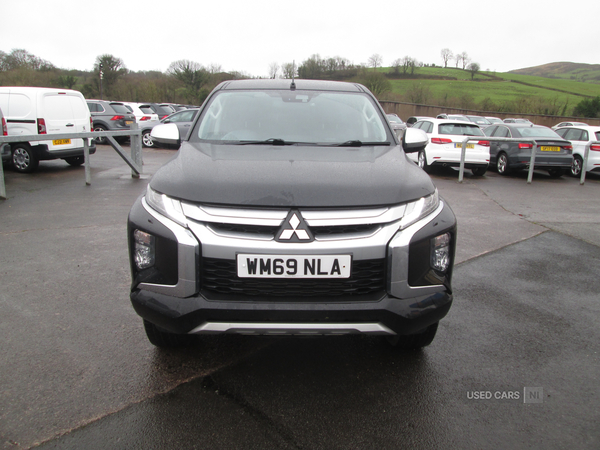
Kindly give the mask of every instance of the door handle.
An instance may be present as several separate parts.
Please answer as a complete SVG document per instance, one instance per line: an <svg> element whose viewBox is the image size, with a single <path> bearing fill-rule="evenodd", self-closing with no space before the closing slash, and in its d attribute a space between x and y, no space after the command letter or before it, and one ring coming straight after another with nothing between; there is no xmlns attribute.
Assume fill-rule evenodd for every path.
<svg viewBox="0 0 600 450"><path fill-rule="evenodd" d="M73 124L66 124L67 127L72 127L75 125Z"/></svg>

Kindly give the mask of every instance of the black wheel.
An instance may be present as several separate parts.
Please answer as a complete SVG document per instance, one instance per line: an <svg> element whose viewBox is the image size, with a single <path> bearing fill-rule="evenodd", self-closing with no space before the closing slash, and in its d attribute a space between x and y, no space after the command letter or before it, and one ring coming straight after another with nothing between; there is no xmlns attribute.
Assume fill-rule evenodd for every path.
<svg viewBox="0 0 600 450"><path fill-rule="evenodd" d="M472 168L471 170L474 176L483 176L487 171L487 167L478 167L476 168Z"/></svg>
<svg viewBox="0 0 600 450"><path fill-rule="evenodd" d="M149 341L154 345L158 347L182 347L191 345L195 340L195 335L179 334L172 333L160 328L152 323L144 319L143 322L146 334Z"/></svg>
<svg viewBox="0 0 600 450"><path fill-rule="evenodd" d="M105 137L96 137L98 138L94 138L95 142L98 144L104 145L107 144L107 138ZM107 130L104 126L100 125L94 125L94 132L98 132L107 131Z"/></svg>
<svg viewBox="0 0 600 450"><path fill-rule="evenodd" d="M411 350L419 349L426 346L430 345L436 334L439 322L436 322L428 327L421 333L409 335L397 335L388 337L388 342L395 347L400 349Z"/></svg>
<svg viewBox="0 0 600 450"><path fill-rule="evenodd" d="M552 168L554 169L549 169L548 172L551 178L559 178L563 176L565 172L565 169L559 168Z"/></svg>
<svg viewBox="0 0 600 450"><path fill-rule="evenodd" d="M496 167L498 173L502 175L508 175L511 171L507 155L504 153L500 153L497 158Z"/></svg>
<svg viewBox="0 0 600 450"><path fill-rule="evenodd" d="M418 166L426 172L430 172L430 165L427 164L427 160L425 151L424 149L419 151L418 156Z"/></svg>
<svg viewBox="0 0 600 450"><path fill-rule="evenodd" d="M65 161L70 165L76 167L80 166L85 163L84 157L82 154L81 156L77 156L64 158Z"/></svg>
<svg viewBox="0 0 600 450"><path fill-rule="evenodd" d="M142 143L144 147L154 147L155 145L151 136L151 130L147 130L142 133Z"/></svg>
<svg viewBox="0 0 600 450"><path fill-rule="evenodd" d="M15 170L19 172L26 173L31 173L38 167L39 163L33 152L30 147L26 144L17 144L12 147L12 165Z"/></svg>
<svg viewBox="0 0 600 450"><path fill-rule="evenodd" d="M570 170L570 174L575 177L579 177L581 176L581 172L583 165L583 160L580 155L574 155L572 164Z"/></svg>

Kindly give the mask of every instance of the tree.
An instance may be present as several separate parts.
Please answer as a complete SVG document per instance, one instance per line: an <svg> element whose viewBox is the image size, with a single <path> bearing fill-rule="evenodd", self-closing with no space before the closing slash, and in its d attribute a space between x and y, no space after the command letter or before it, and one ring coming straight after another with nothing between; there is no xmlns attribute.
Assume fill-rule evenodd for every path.
<svg viewBox="0 0 600 450"><path fill-rule="evenodd" d="M400 69L402 66L402 60L403 59L399 58L395 60L394 60L392 64L393 73L398 74L400 73Z"/></svg>
<svg viewBox="0 0 600 450"><path fill-rule="evenodd" d="M479 70L480 70L480 66L478 63L474 62L470 64L469 63L468 69L471 73L471 79L474 80L474 77Z"/></svg>
<svg viewBox="0 0 600 450"><path fill-rule="evenodd" d="M369 66L374 68L375 70L378 66L379 68L382 64L382 56L378 54L373 54L368 60L368 64Z"/></svg>
<svg viewBox="0 0 600 450"><path fill-rule="evenodd" d="M391 90L391 82L387 79L383 73L371 71L364 71L368 73L366 73L361 81L373 94L374 96L378 97L384 93Z"/></svg>
<svg viewBox="0 0 600 450"><path fill-rule="evenodd" d="M274 62L269 65L269 78L271 79L276 79L279 71L279 67L278 63Z"/></svg>
<svg viewBox="0 0 600 450"><path fill-rule="evenodd" d="M187 102L193 104L200 104L203 96L202 88L208 83L210 76L209 71L203 66L196 62L188 60L179 60L170 64L166 72L172 77L179 81L184 87L181 92L184 96Z"/></svg>
<svg viewBox="0 0 600 450"><path fill-rule="evenodd" d="M595 118L600 116L600 95L599 97L593 98L584 99L579 102L573 110L573 114L578 117Z"/></svg>
<svg viewBox="0 0 600 450"><path fill-rule="evenodd" d="M109 54L104 54L97 57L94 66L94 72L96 75L94 83L98 86L99 90L104 91L109 97L111 94L113 89L119 78L126 74L127 70L122 60Z"/></svg>
<svg viewBox="0 0 600 450"><path fill-rule="evenodd" d="M462 69L464 70L467 66L468 65L470 60L468 54L464 51L458 55L456 55L457 67L458 67L459 62L462 63Z"/></svg>
<svg viewBox="0 0 600 450"><path fill-rule="evenodd" d="M448 61L452 59L454 55L453 56L453 52L450 49L446 48L445 48L441 50L441 55L444 62L444 68L447 68Z"/></svg>
<svg viewBox="0 0 600 450"><path fill-rule="evenodd" d="M283 78L290 79L295 78L296 72L295 68L295 64L293 62L291 63L287 63L283 64L281 68L283 73Z"/></svg>

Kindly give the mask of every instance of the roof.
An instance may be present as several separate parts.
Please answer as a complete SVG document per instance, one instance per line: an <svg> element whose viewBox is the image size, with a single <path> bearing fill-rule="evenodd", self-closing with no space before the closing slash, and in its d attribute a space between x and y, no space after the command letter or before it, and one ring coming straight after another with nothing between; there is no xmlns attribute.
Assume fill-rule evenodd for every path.
<svg viewBox="0 0 600 450"><path fill-rule="evenodd" d="M292 82L290 79L248 79L246 80L232 80L221 83L216 89L225 90L258 89L271 89L275 90L290 89ZM357 83L342 82L336 81L314 80L295 79L294 81L296 90L314 90L333 91L356 92L369 92L365 87Z"/></svg>

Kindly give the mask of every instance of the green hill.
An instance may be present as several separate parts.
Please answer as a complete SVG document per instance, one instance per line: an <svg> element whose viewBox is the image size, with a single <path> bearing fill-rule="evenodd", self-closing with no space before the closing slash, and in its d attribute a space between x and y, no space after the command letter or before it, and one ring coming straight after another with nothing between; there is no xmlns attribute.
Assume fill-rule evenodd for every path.
<svg viewBox="0 0 600 450"><path fill-rule="evenodd" d="M581 100L600 96L600 82L595 80L596 72L600 77L600 65L564 63L555 63L536 68L524 69L503 73L479 71L472 79L470 71L453 68L429 67L417 67L412 74L395 74L391 68L381 68L380 72L385 73L390 83L390 90L381 96L382 100L401 101L442 106L489 111L557 115L571 115L573 109ZM540 75L526 75L522 71L529 71Z"/></svg>

